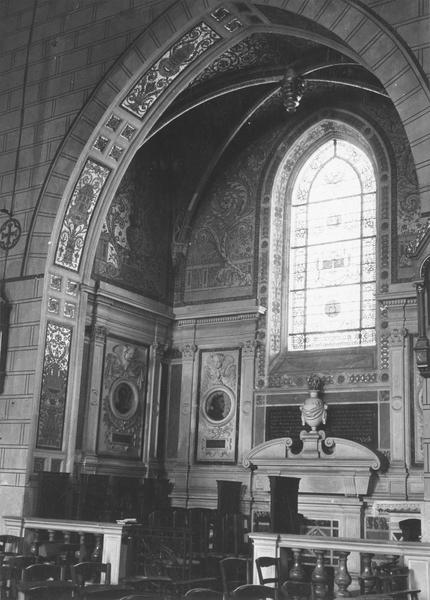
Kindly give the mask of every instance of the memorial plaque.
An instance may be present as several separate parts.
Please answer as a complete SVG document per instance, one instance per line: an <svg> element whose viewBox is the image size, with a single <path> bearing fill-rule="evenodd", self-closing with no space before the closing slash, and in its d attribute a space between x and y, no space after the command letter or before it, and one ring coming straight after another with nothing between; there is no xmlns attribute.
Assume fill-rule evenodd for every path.
<svg viewBox="0 0 430 600"><path fill-rule="evenodd" d="M334 405L328 407L327 425L321 427L326 433L326 437L340 437L354 441L374 450L378 448L378 407L377 403L367 404L362 404ZM266 423L266 441L279 437L291 437L294 441L299 438L300 431L304 428L301 423L301 414L299 406L278 406L267 408Z"/></svg>

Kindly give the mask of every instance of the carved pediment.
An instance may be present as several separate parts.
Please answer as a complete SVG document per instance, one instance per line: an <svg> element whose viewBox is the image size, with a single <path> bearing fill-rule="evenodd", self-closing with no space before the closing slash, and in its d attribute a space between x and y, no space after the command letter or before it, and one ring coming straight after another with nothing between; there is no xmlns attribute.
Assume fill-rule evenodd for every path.
<svg viewBox="0 0 430 600"><path fill-rule="evenodd" d="M360 496L368 493L372 472L381 469L381 462L376 453L361 444L341 438L334 437L325 439L323 432L309 432L302 431L300 436L303 446L299 451L295 451L292 439L287 437L274 439L254 447L244 458L243 465L247 468L253 467L258 469L259 474L300 477L300 483L299 492L304 493L331 494L340 494L348 496Z"/></svg>

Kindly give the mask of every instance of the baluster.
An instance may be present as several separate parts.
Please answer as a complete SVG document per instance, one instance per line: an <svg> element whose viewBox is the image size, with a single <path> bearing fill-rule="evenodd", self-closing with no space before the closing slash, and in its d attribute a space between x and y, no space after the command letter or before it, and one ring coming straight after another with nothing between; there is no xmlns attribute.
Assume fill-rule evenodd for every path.
<svg viewBox="0 0 430 600"><path fill-rule="evenodd" d="M80 562L85 561L87 557L87 550L85 542L85 533L83 532L79 532L80 547L79 552L79 558Z"/></svg>
<svg viewBox="0 0 430 600"><path fill-rule="evenodd" d="M39 541L39 530L34 530L33 533L32 537L32 541L29 549L30 553L34 555L36 558L38 555Z"/></svg>
<svg viewBox="0 0 430 600"><path fill-rule="evenodd" d="M304 582L306 577L304 569L302 565L301 559L302 549L292 548L293 556L293 565L289 572L289 578L294 581L299 582Z"/></svg>
<svg viewBox="0 0 430 600"><path fill-rule="evenodd" d="M363 569L361 573L360 580L360 592L364 594L374 592L375 590L377 578L374 573L372 569L371 563L374 553L363 553L361 554L363 565Z"/></svg>
<svg viewBox="0 0 430 600"><path fill-rule="evenodd" d="M91 555L91 560L96 561L101 561L102 556L103 538L103 534L98 533L94 535L96 540L94 549Z"/></svg>
<svg viewBox="0 0 430 600"><path fill-rule="evenodd" d="M71 546L71 532L66 530L62 530L63 540L63 545L62 550L60 554L60 558L63 570L63 575L66 575L67 565L73 563L75 556L73 548Z"/></svg>
<svg viewBox="0 0 430 600"><path fill-rule="evenodd" d="M50 542L54 542L55 540L55 530L48 529L48 541Z"/></svg>
<svg viewBox="0 0 430 600"><path fill-rule="evenodd" d="M64 544L70 544L71 536L71 532L67 531L62 531L64 542Z"/></svg>
<svg viewBox="0 0 430 600"><path fill-rule="evenodd" d="M350 552L344 551L340 551L338 554L338 567L335 576L335 580L334 580L338 587L336 597L350 597L350 593L347 589L350 584L351 584L352 580L347 568L347 558Z"/></svg>
<svg viewBox="0 0 430 600"><path fill-rule="evenodd" d="M326 600L328 597L328 575L324 565L324 550L315 550L317 558L315 567L312 573L312 577L311 577L313 585L314 595L315 599L321 598L322 600Z"/></svg>

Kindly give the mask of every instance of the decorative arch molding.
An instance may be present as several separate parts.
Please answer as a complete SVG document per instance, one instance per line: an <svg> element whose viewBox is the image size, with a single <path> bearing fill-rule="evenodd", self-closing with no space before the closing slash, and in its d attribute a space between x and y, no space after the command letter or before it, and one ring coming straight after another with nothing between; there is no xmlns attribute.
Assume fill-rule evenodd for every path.
<svg viewBox="0 0 430 600"><path fill-rule="evenodd" d="M270 163L267 167L261 193L262 204L260 222L258 284L259 304L267 308L265 331L262 336L265 343L265 353L261 352L259 357L258 386L261 387L268 383L268 365L282 353L285 327L282 315L285 295L283 271L286 240L287 198L294 179L304 161L315 147L334 134L344 139L352 139L365 149L374 163L379 183L379 213L378 222L380 226L378 240L380 267L384 267L384 275L378 279L381 289L388 284L390 259L389 254L390 243L391 201L392 177L388 151L375 128L365 118L341 109L321 109L295 128L284 133L279 139Z"/></svg>
<svg viewBox="0 0 430 600"><path fill-rule="evenodd" d="M59 151L54 164L46 180L30 230L22 274L43 270L46 256L40 252L41 240L46 238L46 219L53 223L52 245L49 253L48 264L53 262L57 239L64 233L63 224L58 222L66 213L66 205L78 191L79 179L83 173L88 179L89 159L96 154L94 147L100 137L105 138L107 156L100 157L102 166L109 168L108 183L98 198L105 197L114 189L132 158L154 121L153 112L138 115L125 111L124 98L130 98L142 78L168 57L169 51L187 36L200 19L211 27L220 38L217 48L218 53L251 31L253 26L252 11L238 15L238 9L228 3L223 7L213 0L208 2L188 0L171 6L131 45L129 49L116 63L82 111ZM423 206L430 205L430 167L427 159L430 142L429 89L414 56L398 35L369 9L350 0L335 0L320 7L316 12L314 3L302 2L286 7L289 11L308 18L335 34L362 58L362 62L375 74L386 88L402 119L413 151L421 190ZM180 77L158 105L167 104L178 92L178 82L189 79L214 57L215 52L208 51L204 60L200 57L188 71L188 78ZM106 129L110 114L115 114L115 109L125 123L110 135ZM134 139L121 136L127 125L135 128ZM267 0L266 5L285 9L285 2L278 0ZM95 204L92 208L92 223L103 213ZM88 242L94 237L89 234L83 242L82 255Z"/></svg>

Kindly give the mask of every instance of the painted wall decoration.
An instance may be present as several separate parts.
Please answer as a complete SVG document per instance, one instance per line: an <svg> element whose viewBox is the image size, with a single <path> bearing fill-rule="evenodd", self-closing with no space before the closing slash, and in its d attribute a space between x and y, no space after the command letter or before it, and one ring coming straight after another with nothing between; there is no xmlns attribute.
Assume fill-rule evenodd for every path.
<svg viewBox="0 0 430 600"><path fill-rule="evenodd" d="M72 195L64 218L56 252L55 264L78 272L92 214L105 184L110 173L110 169L89 159L86 163L77 182Z"/></svg>
<svg viewBox="0 0 430 600"><path fill-rule="evenodd" d="M396 177L394 183L394 196L396 210L393 215L392 224L392 231L395 250L392 254L392 282L409 281L413 274L413 265L408 253L409 246L414 244L415 240L420 237L422 231L426 231L427 219L421 217L421 210L417 177L413 158L404 128L394 107L387 103L386 105L366 97L363 101L363 108L370 117L375 120L388 139L393 151ZM386 252L390 252L391 248L387 247Z"/></svg>
<svg viewBox="0 0 430 600"><path fill-rule="evenodd" d="M262 33L254 33L233 46L218 57L198 75L193 80L189 86L197 85L220 74L247 68L268 65L272 67L275 65L284 65L288 62L292 62L298 58L305 49L308 51L310 47L314 45L308 40L304 41L296 39L294 41L294 46L285 36L279 35L269 35Z"/></svg>
<svg viewBox="0 0 430 600"><path fill-rule="evenodd" d="M148 70L122 102L121 106L138 117L143 118L152 105L167 89L183 70L191 64L222 37L203 21L192 29L177 42Z"/></svg>
<svg viewBox="0 0 430 600"><path fill-rule="evenodd" d="M236 463L236 457L238 414L240 349L225 349L213 351L201 351L200 358L200 376L198 422L196 446L196 461L201 462L217 462Z"/></svg>
<svg viewBox="0 0 430 600"><path fill-rule="evenodd" d="M62 450L63 432L69 365L70 349L72 337L72 328L48 321L45 339L45 348L40 399L36 446L43 449Z"/></svg>
<svg viewBox="0 0 430 600"><path fill-rule="evenodd" d="M137 157L132 163L124 176L112 202L104 223L97 249L93 269L93 278L102 279L133 290L160 301L169 301L169 282L170 265L169 258L169 228L165 226L170 222L168 203L166 201L166 195L149 163Z"/></svg>
<svg viewBox="0 0 430 600"><path fill-rule="evenodd" d="M100 413L98 439L98 454L131 459L137 459L141 457L142 447L148 362L148 347L123 340L108 337L106 341L106 349L103 372L101 412Z"/></svg>
<svg viewBox="0 0 430 600"><path fill-rule="evenodd" d="M258 184L262 168L267 156L268 142L265 136L241 154L237 160L221 167L201 204L201 208L193 225L185 271L184 301L190 303L208 300L248 296L253 293L255 276L254 256L255 252L255 225L257 214L256 209L258 190Z"/></svg>

